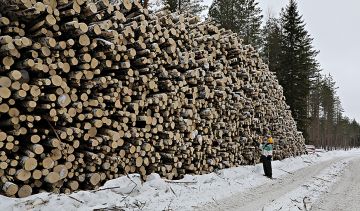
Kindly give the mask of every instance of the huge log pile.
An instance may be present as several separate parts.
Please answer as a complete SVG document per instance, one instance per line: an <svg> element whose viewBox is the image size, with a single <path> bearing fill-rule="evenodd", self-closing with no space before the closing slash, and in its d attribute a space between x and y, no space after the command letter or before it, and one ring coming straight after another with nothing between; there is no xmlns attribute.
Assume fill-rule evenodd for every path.
<svg viewBox="0 0 360 211"><path fill-rule="evenodd" d="M259 153L253 146L252 140L258 140L266 129L271 129L275 142L275 158L279 159L303 153L304 142L284 101L283 92L276 79L251 46L244 45L237 35L208 22L200 22L197 17L176 14L163 10L151 14L137 2L108 0L0 0L0 183L1 193L8 196L24 197L34 193L48 191L68 193L80 189L97 188L107 180L129 173L139 172L144 178L153 171L169 179L180 178L187 173L201 174L224 168L251 163L258 160Z"/></svg>

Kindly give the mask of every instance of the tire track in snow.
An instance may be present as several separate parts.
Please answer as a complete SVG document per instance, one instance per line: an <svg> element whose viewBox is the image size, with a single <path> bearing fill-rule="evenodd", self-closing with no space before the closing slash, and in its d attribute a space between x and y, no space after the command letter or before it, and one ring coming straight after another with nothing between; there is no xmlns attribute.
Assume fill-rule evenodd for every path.
<svg viewBox="0 0 360 211"><path fill-rule="evenodd" d="M221 200L216 203L210 203L198 210L206 210L210 211L221 210L287 210L293 208L297 210L307 210L315 200L334 183L350 160L354 158L344 157L346 158L337 158L304 168L265 184L252 189L248 191L239 193L227 198ZM327 178L326 176L330 176L332 178ZM305 209L304 205L308 207Z"/></svg>
<svg viewBox="0 0 360 211"><path fill-rule="evenodd" d="M319 200L313 205L311 210L317 211L320 210L334 210L349 211L360 210L360 205L358 201L360 197L360 159L356 159L351 161L349 165L345 170L343 175L340 180L337 181L330 189L327 193L323 194Z"/></svg>

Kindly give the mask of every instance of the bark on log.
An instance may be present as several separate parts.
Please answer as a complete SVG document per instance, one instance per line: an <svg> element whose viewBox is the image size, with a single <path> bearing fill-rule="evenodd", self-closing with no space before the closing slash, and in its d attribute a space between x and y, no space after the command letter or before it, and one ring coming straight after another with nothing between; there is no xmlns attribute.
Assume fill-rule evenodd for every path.
<svg viewBox="0 0 360 211"><path fill-rule="evenodd" d="M239 37L230 31L219 28L211 22L199 22L199 18L163 10L150 14L138 1L122 0L62 0L56 1L0 0L0 187L0 193L12 197L24 197L44 190L67 193L80 189L97 188L106 181L128 173L138 172L145 179L146 175L156 172L169 179L180 178L187 173L199 174L243 164L252 164L259 160L259 153L252 145L253 140L260 140L265 132L271 130L275 143L274 158L279 159L304 153L304 139L297 129L276 78L262 61L255 49L248 45L244 45Z"/></svg>

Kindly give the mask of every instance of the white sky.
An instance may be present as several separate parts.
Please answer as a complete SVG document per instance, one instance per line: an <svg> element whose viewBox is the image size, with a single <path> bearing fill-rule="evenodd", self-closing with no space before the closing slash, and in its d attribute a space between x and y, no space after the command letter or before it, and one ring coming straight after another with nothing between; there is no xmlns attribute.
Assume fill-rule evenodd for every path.
<svg viewBox="0 0 360 211"><path fill-rule="evenodd" d="M299 10L305 21L307 30L314 39L313 43L316 49L320 51L318 58L323 70L323 74L331 73L339 88L337 91L345 111L345 115L352 119L354 118L360 122L360 69L358 63L360 60L360 0L346 0L342 1L334 0L298 0ZM267 17L269 12L274 15L278 14L281 8L287 4L289 0L258 0L263 11L265 17ZM203 0L209 5L212 3L212 0Z"/></svg>

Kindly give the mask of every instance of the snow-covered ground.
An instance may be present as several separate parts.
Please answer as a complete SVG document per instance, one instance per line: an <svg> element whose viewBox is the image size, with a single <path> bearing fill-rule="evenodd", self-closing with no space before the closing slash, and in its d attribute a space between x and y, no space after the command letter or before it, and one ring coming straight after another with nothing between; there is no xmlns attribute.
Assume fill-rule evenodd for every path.
<svg viewBox="0 0 360 211"><path fill-rule="evenodd" d="M272 162L274 179L272 180L263 176L262 164L251 166L244 166L228 169L205 175L197 176L187 175L184 179L177 181L169 181L161 179L157 174L150 175L148 182L142 183L139 176L135 174L108 181L100 190L90 191L80 191L69 195L59 194L42 193L21 199L16 199L0 196L0 211L13 210L64 210L68 211L77 210L189 210L308 210L312 207L320 209L324 206L328 206L327 195L335 188L334 193L346 190L338 187L345 185L340 182L343 175L350 181L344 184L351 187L351 177L360 175L360 164L357 172L348 172L347 166L359 163L360 155L360 150L355 149L347 151L318 152L314 154ZM352 188L354 195L359 194L359 188Z"/></svg>

